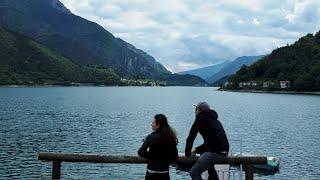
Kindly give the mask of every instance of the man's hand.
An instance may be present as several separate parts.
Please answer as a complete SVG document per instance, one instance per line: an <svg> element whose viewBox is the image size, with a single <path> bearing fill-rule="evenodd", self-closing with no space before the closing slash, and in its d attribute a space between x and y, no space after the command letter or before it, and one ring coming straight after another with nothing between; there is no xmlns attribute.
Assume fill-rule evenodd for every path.
<svg viewBox="0 0 320 180"><path fill-rule="evenodd" d="M192 156L196 155L196 150L194 147L191 151L189 150L190 151L186 150L185 152L185 156Z"/></svg>
<svg viewBox="0 0 320 180"><path fill-rule="evenodd" d="M191 155L193 156L196 155L196 149L194 147L191 151Z"/></svg>
<svg viewBox="0 0 320 180"><path fill-rule="evenodd" d="M196 154L196 149L194 148L190 151L185 151L185 156L195 156Z"/></svg>

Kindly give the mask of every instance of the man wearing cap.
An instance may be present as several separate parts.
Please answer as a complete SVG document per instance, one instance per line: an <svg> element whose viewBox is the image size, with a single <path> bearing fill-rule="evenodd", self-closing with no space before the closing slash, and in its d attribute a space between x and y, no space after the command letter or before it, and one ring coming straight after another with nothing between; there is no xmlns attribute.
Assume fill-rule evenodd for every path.
<svg viewBox="0 0 320 180"><path fill-rule="evenodd" d="M208 169L209 176L208 180L214 180L219 179L216 171L213 164L223 161L227 156L229 149L229 145L228 140L222 125L218 119L218 114L213 110L211 110L209 105L205 102L201 102L196 105L195 114L195 120L190 130L189 135L186 141L185 154L187 156L197 154L201 154L197 161L191 169L189 173L193 180L202 180L201 174ZM198 133L199 132L203 138L204 142L203 144L193 149L192 150L193 143Z"/></svg>

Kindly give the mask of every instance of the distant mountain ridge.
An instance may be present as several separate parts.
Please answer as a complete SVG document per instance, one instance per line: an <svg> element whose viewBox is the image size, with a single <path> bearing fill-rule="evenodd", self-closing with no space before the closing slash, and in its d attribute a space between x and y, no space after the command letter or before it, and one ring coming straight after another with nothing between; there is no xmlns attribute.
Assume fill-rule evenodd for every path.
<svg viewBox="0 0 320 180"><path fill-rule="evenodd" d="M209 83L215 85L222 83L224 83L227 79L227 77L231 75L236 73L241 67L243 65L250 65L255 62L262 58L265 55L261 55L257 56L245 56L239 57L232 61L225 61L225 62L206 67L188 71L179 72L178 74L189 74L198 76L202 78L208 82Z"/></svg>
<svg viewBox="0 0 320 180"><path fill-rule="evenodd" d="M189 74L198 76L206 80L214 74L218 72L225 66L229 63L230 63L230 61L227 61L220 63L206 67L201 68L187 71L180 72L177 74Z"/></svg>
<svg viewBox="0 0 320 180"><path fill-rule="evenodd" d="M210 83L214 83L222 78L225 78L227 76L229 76L236 73L243 65L247 65L248 66L261 59L265 55L261 55L257 56L244 56L236 58L234 61L232 61L221 69L221 70L205 80Z"/></svg>

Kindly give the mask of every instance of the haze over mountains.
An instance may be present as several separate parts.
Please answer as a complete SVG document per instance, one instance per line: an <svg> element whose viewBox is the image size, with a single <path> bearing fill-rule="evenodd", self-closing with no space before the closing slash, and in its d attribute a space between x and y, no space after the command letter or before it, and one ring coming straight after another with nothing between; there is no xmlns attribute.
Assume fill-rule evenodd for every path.
<svg viewBox="0 0 320 180"><path fill-rule="evenodd" d="M222 63L220 63L206 67L201 68L192 70L179 72L178 74L189 74L198 76L206 80L216 73L220 71L223 67L230 63L230 61L226 61Z"/></svg>
<svg viewBox="0 0 320 180"><path fill-rule="evenodd" d="M243 65L247 65L248 66L259 60L264 56L262 55L258 55L260 56L243 56L236 59L225 66L218 72L207 79L208 82L210 83L214 83L222 78L224 78L231 75L236 73Z"/></svg>
<svg viewBox="0 0 320 180"><path fill-rule="evenodd" d="M8 29L30 37L42 44L55 51L76 64L81 66L98 67L106 67L114 69L119 76L126 78L134 78L171 79L179 76L173 75L151 56L141 50L137 49L132 45L118 38L116 38L109 32L96 23L87 20L73 14L58 0L0 0L0 26L4 27ZM192 77L192 82L197 81L197 85L206 83L200 78ZM178 78L186 80L187 85L188 78L184 77Z"/></svg>
<svg viewBox="0 0 320 180"><path fill-rule="evenodd" d="M208 82L210 83L214 83L221 79L225 79L219 82L222 83L227 80L227 77L231 75L236 73L241 67L241 66L246 65L248 66L257 61L263 57L263 55L259 55L261 56L244 56L234 59L236 60L230 61L226 61L222 63L202 68L189 71L180 72L179 74L187 74L196 75L202 78Z"/></svg>

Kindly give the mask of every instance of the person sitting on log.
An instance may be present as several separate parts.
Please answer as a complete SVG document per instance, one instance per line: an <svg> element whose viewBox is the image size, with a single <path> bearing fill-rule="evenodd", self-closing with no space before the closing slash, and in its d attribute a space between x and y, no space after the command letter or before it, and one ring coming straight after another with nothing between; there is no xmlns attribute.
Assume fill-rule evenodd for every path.
<svg viewBox="0 0 320 180"><path fill-rule="evenodd" d="M195 107L195 120L190 130L188 137L186 141L185 154L187 156L194 154L201 154L197 161L194 165L189 172L192 180L202 180L201 174L208 169L209 176L208 180L217 180L219 179L215 169L214 164L225 160L228 154L229 148L229 143L226 134L222 125L218 119L218 115L215 110L211 110L209 105L205 102L199 102ZM203 144L193 149L192 150L193 143L199 131L204 140Z"/></svg>

